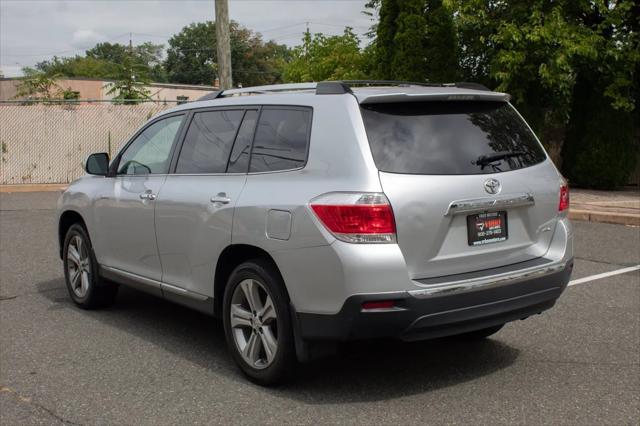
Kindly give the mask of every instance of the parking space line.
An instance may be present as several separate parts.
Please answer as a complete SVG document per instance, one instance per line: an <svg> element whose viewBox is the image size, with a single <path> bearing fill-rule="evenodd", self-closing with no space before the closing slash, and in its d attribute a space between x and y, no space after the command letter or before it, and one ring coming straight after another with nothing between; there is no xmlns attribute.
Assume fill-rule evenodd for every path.
<svg viewBox="0 0 640 426"><path fill-rule="evenodd" d="M571 286L586 283L592 281L609 277L634 271L640 270L640 264L635 266L629 267L616 270L604 273L593 275L586 277L570 281L568 285Z"/></svg>

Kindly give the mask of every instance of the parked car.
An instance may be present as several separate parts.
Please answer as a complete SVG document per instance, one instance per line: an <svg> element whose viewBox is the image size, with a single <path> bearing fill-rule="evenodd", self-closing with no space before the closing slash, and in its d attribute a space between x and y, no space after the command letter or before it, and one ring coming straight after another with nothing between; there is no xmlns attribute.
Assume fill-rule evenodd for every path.
<svg viewBox="0 0 640 426"><path fill-rule="evenodd" d="M306 361L331 351L339 341L387 337L410 341L455 335L482 339L498 331L507 322L523 319L551 308L568 284L573 264L573 233L567 216L569 201L568 187L528 125L509 102L508 95L467 83L435 85L389 82L323 82L226 90L160 113L143 126L110 162L107 153L91 154L86 164L87 174L70 185L59 200L59 243L69 295L81 309L112 304L120 283L222 318L227 342L236 363L251 380L267 385L283 379L297 360Z"/></svg>

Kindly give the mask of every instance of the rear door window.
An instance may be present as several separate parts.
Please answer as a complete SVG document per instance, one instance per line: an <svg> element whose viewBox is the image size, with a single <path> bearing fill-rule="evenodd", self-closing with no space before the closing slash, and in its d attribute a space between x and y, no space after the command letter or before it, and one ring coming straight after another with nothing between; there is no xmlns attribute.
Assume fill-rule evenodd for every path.
<svg viewBox="0 0 640 426"><path fill-rule="evenodd" d="M250 164L250 172L269 172L295 169L303 167L306 162L308 147L311 118L311 110L307 108L263 107L258 123L254 140Z"/></svg>
<svg viewBox="0 0 640 426"><path fill-rule="evenodd" d="M183 143L176 167L176 173L189 174L218 173L225 173L229 156L233 146L234 140L244 114L244 110L217 110L198 112L194 113Z"/></svg>
<svg viewBox="0 0 640 426"><path fill-rule="evenodd" d="M380 171L408 174L454 175L495 173L528 167L544 161L546 155L536 138L523 120L508 103L500 102L453 101L449 102L414 102L362 105L361 110L368 138L376 166Z"/></svg>

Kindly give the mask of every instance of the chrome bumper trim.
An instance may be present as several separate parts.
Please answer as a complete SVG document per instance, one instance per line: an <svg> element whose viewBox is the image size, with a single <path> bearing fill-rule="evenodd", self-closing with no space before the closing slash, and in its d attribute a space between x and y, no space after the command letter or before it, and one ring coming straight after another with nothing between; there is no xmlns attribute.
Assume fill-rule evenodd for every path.
<svg viewBox="0 0 640 426"><path fill-rule="evenodd" d="M561 261L541 267L535 267L514 272L468 280L451 282L442 284L434 285L421 289L407 291L412 297L420 299L435 297L446 296L475 291L493 288L517 283L526 280L538 278L565 270L568 261Z"/></svg>

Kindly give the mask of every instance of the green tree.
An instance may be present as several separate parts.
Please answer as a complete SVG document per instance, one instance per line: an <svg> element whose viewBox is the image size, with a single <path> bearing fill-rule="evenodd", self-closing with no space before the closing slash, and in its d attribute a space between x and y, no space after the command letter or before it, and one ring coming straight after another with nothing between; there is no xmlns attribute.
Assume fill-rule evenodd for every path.
<svg viewBox="0 0 640 426"><path fill-rule="evenodd" d="M163 59L164 46L161 44L155 44L150 42L146 42L133 47L133 58L139 65L145 68L150 80L154 82L167 82L167 76L164 68Z"/></svg>
<svg viewBox="0 0 640 426"><path fill-rule="evenodd" d="M427 60L425 73L428 79L434 82L448 82L457 81L460 75L459 70L459 56L457 39L453 19L453 13L451 9L444 4L442 0L427 0L424 12L426 15L426 27L424 39L424 54Z"/></svg>
<svg viewBox="0 0 640 426"><path fill-rule="evenodd" d="M162 82L167 80L162 64L163 46L147 42L133 47L130 53L128 46L116 43L100 43L85 52L85 56L77 55L73 57L54 57L50 60L36 63L36 69L50 75L58 74L67 77L78 77L108 79L117 79L121 74L121 68L126 57L130 55L137 68L144 68L144 72L151 81Z"/></svg>
<svg viewBox="0 0 640 426"><path fill-rule="evenodd" d="M26 67L22 69L25 75L21 80L17 87L17 92L14 97L15 99L26 98L33 100L48 100L61 98L62 88L56 83L60 76L56 74L54 75L48 75L35 69Z"/></svg>
<svg viewBox="0 0 640 426"><path fill-rule="evenodd" d="M123 103L132 103L149 98L149 92L145 87L149 82L148 69L138 63L132 55L124 55L116 81L112 83L107 93L117 95L113 98Z"/></svg>
<svg viewBox="0 0 640 426"><path fill-rule="evenodd" d="M368 39L375 39L378 29L378 24L377 17L379 13L381 4L381 0L368 0L365 4L362 13L366 16L368 16L372 23L365 35Z"/></svg>
<svg viewBox="0 0 640 426"><path fill-rule="evenodd" d="M86 57L95 59L99 59L111 62L118 63L122 63L125 57L128 53L128 49L125 45L118 43L113 43L106 42L100 43L85 52Z"/></svg>
<svg viewBox="0 0 640 426"><path fill-rule="evenodd" d="M569 11L584 27L598 28L597 34L600 50L594 55L596 59L578 57L574 59L573 67L576 75L566 139L562 147L562 172L575 185L605 189L610 189L626 184L638 161L640 146L638 100L640 61L640 1L633 6L629 2L626 7L608 8L577 8Z"/></svg>
<svg viewBox="0 0 640 426"><path fill-rule="evenodd" d="M555 161L559 162L567 124L573 114L572 99L579 95L576 90L597 91L599 100L614 109L612 113L623 121L625 112L633 110L637 101L637 70L640 53L638 47L637 12L633 11L634 3L627 1L587 1L564 0L551 2L546 0L497 2L489 0L452 0L463 55L461 62L464 75L474 77L512 95L515 103L540 136ZM591 75L587 80L599 82L592 86L575 85L585 75ZM598 109L603 105L594 104L588 107Z"/></svg>
<svg viewBox="0 0 640 426"><path fill-rule="evenodd" d="M169 46L164 64L169 81L179 83L212 85L217 75L216 68L217 60L215 23L209 21L201 23L193 23L185 27L169 40ZM265 43L260 36L232 21L230 25L231 53L232 69L234 84L246 86L252 85L271 84L281 81L281 68L289 57L289 48L271 41Z"/></svg>
<svg viewBox="0 0 640 426"><path fill-rule="evenodd" d="M580 76L575 87L571 113L566 139L562 151L562 167L563 173L573 185L601 189L611 189L627 184L637 162L638 148L638 139L633 139L633 115L628 112L616 110L605 96L599 81Z"/></svg>
<svg viewBox="0 0 640 426"><path fill-rule="evenodd" d="M380 16L375 43L378 60L378 75L385 79L444 82L457 80L458 74L458 46L453 21L453 12L439 0L383 0L380 5ZM376 3L370 3L374 8Z"/></svg>
<svg viewBox="0 0 640 426"><path fill-rule="evenodd" d="M376 27L376 34L374 43L376 47L375 50L376 60L378 64L377 71L377 77L384 79L395 79L392 67L394 52L394 38L397 31L397 20L400 12L398 0L381 0L381 4L372 1L367 5L372 8L379 7L379 22Z"/></svg>
<svg viewBox="0 0 640 426"><path fill-rule="evenodd" d="M52 59L40 62L36 64L35 68L47 75L58 75L66 77L82 77L87 78L110 79L115 77L118 72L118 64L105 61L104 59L89 58L78 55L74 57L57 57L55 55Z"/></svg>
<svg viewBox="0 0 640 426"><path fill-rule="evenodd" d="M399 12L395 22L396 30L393 36L393 44L389 50L391 54L390 63L390 74L384 78L396 80L427 81L433 79L427 73L427 64L431 59L426 56L429 41L426 36L427 26L426 14L424 10L425 0L404 0L399 3Z"/></svg>
<svg viewBox="0 0 640 426"><path fill-rule="evenodd" d="M293 59L286 66L284 72L284 80L288 82L298 82L332 80L350 80L367 78L366 57L359 45L359 40L351 28L346 27L342 35L328 36L319 33L313 35L309 33L304 33L302 45L296 47L293 51Z"/></svg>

